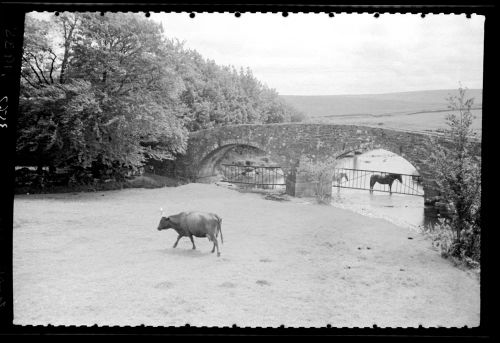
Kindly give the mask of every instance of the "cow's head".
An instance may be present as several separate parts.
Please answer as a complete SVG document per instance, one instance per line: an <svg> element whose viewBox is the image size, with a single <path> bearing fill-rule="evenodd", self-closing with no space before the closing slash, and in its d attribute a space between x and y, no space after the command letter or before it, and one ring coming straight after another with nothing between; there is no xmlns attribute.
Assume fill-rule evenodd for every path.
<svg viewBox="0 0 500 343"><path fill-rule="evenodd" d="M157 230L162 231L160 230L165 230L173 227L169 217L162 216L158 226L157 229Z"/></svg>
<svg viewBox="0 0 500 343"><path fill-rule="evenodd" d="M161 219L157 228L159 231L168 229L172 227L171 224L169 217L164 216L164 213L163 208L160 208Z"/></svg>

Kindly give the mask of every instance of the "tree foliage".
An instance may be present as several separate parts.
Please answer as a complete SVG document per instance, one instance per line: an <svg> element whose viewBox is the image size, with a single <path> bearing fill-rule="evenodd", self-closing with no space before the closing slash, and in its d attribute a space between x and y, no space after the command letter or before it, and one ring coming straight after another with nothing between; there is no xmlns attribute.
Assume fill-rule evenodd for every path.
<svg viewBox="0 0 500 343"><path fill-rule="evenodd" d="M259 82L249 69L236 71L234 67L221 66L184 47L178 40L166 38L161 25L136 14L63 13L46 21L26 16L19 118L17 148L19 160L30 164L47 165L81 171L92 171L94 177L100 177L111 169L119 173L141 167L147 159L173 159L186 150L188 132L230 124L251 123L267 123L300 120L301 114L280 101L277 93Z"/></svg>
<svg viewBox="0 0 500 343"><path fill-rule="evenodd" d="M298 176L302 177L307 181L315 184L314 192L317 202L321 204L328 204L331 202L332 192L332 182L335 171L335 167L338 162L336 158L332 157L320 160L317 158L309 156L302 156L300 160L296 171Z"/></svg>
<svg viewBox="0 0 500 343"><path fill-rule="evenodd" d="M448 99L451 109L456 112L447 117L448 128L444 133L451 144L449 148L444 148L437 145L435 151L430 158L436 172L438 186L445 201L451 204L454 213L448 226L453 232L453 241L449 246L448 253L454 256L479 261L480 249L480 235L481 225L480 221L481 199L481 157L476 155L473 148L473 139L475 135L471 127L473 118L471 111L473 103L473 98L467 98L465 88L460 87L457 96L452 96Z"/></svg>
<svg viewBox="0 0 500 343"><path fill-rule="evenodd" d="M236 71L235 67L219 66L212 61L206 61L196 52L188 51L181 57L187 61L182 63L182 75L185 87L181 95L182 103L186 106L183 114L189 130L193 131L234 124L257 123L270 123L291 122L292 118L298 121L303 118L302 114L282 101L275 90L269 88L256 79L250 69Z"/></svg>

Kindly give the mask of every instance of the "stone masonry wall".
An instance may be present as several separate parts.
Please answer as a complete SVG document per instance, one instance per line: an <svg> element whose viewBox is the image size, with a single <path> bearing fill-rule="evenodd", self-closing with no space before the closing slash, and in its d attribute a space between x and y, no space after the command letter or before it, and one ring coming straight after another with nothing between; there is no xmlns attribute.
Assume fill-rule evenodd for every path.
<svg viewBox="0 0 500 343"><path fill-rule="evenodd" d="M446 146L448 144L443 138L424 134L378 128L349 125L319 124L288 123L286 124L251 125L237 125L195 132L190 135L187 152L184 157L177 161L178 169L187 177L195 179L213 174L213 170L217 161L218 156L232 147L239 145L252 146L265 152L275 161L279 164L288 176L296 167L301 156L306 155L313 158L322 159L353 150L366 151L381 148L397 154L409 161L417 170L423 179L426 198L436 195L433 171L427 162L433 148L437 144ZM477 143L477 151L480 155L480 143Z"/></svg>

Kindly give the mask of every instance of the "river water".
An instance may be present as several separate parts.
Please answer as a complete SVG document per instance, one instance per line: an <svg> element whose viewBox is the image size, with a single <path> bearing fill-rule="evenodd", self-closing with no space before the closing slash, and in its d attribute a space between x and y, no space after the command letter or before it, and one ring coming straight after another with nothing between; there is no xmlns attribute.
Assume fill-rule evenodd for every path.
<svg viewBox="0 0 500 343"><path fill-rule="evenodd" d="M437 214L434 208L424 206L424 196L408 195L376 191L388 186L375 185L373 194L366 190L336 187L335 182L332 191L332 206L347 209L368 216L386 219L398 225L415 229L437 222ZM335 168L341 168L394 173L410 175L418 175L416 169L406 160L400 156L383 149L379 149L339 160ZM257 178L251 173L233 176L231 171L225 170L226 177L238 181L234 184L224 183L233 187L243 188L250 186L237 182L249 183L256 182L282 184L286 183L281 169L280 174L271 179L263 173ZM400 181L395 181L392 189L408 189L408 184L418 188L418 193L423 195L423 189L411 181L411 177L403 176L403 185L397 185ZM285 192L285 186L265 186L261 185L257 188L272 189L281 192ZM348 171L349 177L352 181L354 172ZM364 178L364 183L370 178ZM364 187L368 187L365 183Z"/></svg>
<svg viewBox="0 0 500 343"><path fill-rule="evenodd" d="M336 207L345 208L364 215L385 219L402 226L416 229L419 227L435 223L437 219L436 213L432 207L425 207L423 196L408 195L373 191L373 194L366 190L361 190L333 187L332 200L332 205ZM418 175L416 169L405 159L391 152L379 148L360 155L339 160L337 168L349 168L363 170L371 170L404 174Z"/></svg>

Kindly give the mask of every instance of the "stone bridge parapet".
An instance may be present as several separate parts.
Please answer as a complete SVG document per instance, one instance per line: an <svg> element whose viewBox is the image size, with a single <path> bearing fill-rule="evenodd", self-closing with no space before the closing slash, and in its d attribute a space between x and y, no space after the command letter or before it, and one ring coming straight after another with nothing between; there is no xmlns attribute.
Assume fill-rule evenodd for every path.
<svg viewBox="0 0 500 343"><path fill-rule="evenodd" d="M319 160L324 159L354 150L364 152L375 149L384 149L392 152L404 158L411 163L422 177L426 198L436 195L434 172L429 164L428 159L436 145L449 146L449 143L442 136L381 128L352 125L319 124L305 123L287 123L285 124L266 124L258 125L252 124L227 126L194 132L190 134L187 150L185 155L176 161L177 169L184 176L194 180L213 175L219 159L223 156L225 152L237 146L247 146L256 148L266 153L274 161L281 166L286 175L291 175L297 166L301 156L308 156ZM480 141L475 145L478 156L481 150Z"/></svg>

